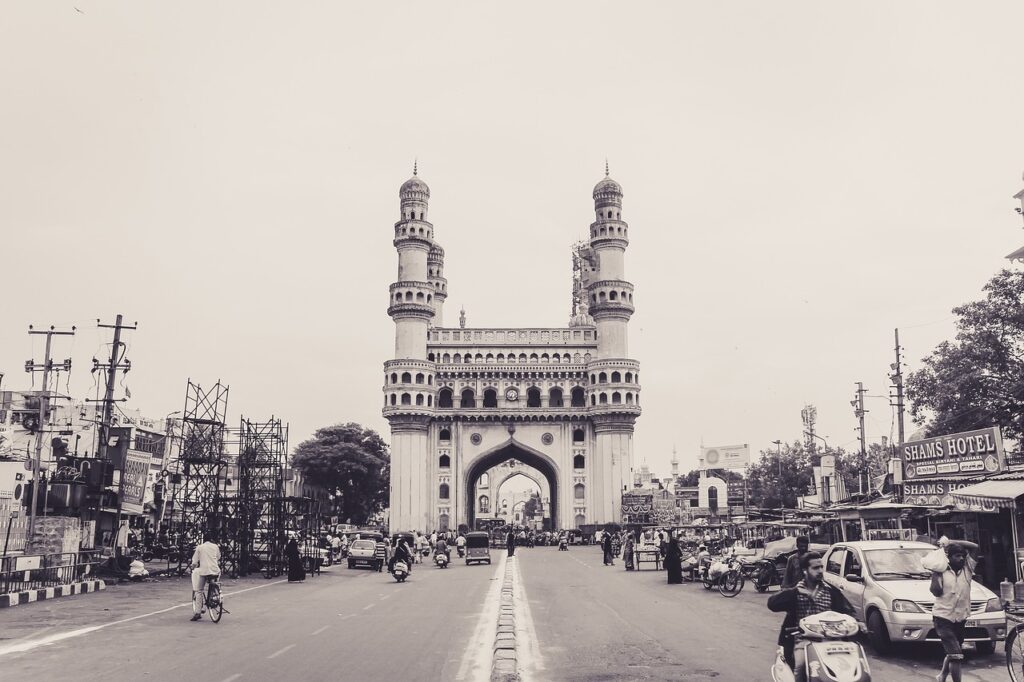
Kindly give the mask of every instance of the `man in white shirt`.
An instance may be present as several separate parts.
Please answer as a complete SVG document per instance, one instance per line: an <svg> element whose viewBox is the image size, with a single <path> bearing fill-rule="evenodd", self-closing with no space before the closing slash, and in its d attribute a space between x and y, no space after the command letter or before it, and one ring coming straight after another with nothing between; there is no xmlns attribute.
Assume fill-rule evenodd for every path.
<svg viewBox="0 0 1024 682"><path fill-rule="evenodd" d="M199 621L205 608L205 603L202 609L197 603L196 594L204 594L208 578L212 576L219 576L221 571L219 564L221 556L219 546L211 541L208 534L205 540L196 547L189 566L191 570L193 592L192 597L193 614L191 621Z"/></svg>
<svg viewBox="0 0 1024 682"><path fill-rule="evenodd" d="M948 564L944 571L932 571L930 590L935 598L932 614L936 633L942 642L946 656L937 682L945 682L949 675L954 682L961 682L962 644L965 636L966 622L971 613L971 589L977 562L972 555L979 547L972 542L959 541L947 543L946 550Z"/></svg>

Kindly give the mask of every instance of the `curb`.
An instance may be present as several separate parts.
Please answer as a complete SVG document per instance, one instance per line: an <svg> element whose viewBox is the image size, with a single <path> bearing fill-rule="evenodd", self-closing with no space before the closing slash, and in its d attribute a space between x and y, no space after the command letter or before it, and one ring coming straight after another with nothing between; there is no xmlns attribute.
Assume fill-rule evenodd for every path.
<svg viewBox="0 0 1024 682"><path fill-rule="evenodd" d="M518 664L517 660L515 618L513 600L514 596L513 581L514 554L506 562L500 597L500 602L493 651L492 665L490 678L490 682L519 682Z"/></svg>
<svg viewBox="0 0 1024 682"><path fill-rule="evenodd" d="M104 590L107 586L103 580L93 580L52 587L48 587L0 595L0 608L4 608L71 595L82 594Z"/></svg>

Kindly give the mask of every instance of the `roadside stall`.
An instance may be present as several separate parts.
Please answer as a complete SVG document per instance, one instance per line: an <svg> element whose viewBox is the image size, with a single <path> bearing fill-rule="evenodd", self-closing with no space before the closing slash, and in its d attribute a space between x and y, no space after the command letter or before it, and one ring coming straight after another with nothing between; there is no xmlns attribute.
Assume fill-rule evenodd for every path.
<svg viewBox="0 0 1024 682"><path fill-rule="evenodd" d="M986 545L979 542L983 556L988 551L988 560L984 569L987 579L996 584L1004 577L1013 581L1024 578L1024 544L1021 533L1024 522L1020 500L1024 495L1024 472L1008 472L956 490L952 495L959 511L976 515L977 538L987 540Z"/></svg>

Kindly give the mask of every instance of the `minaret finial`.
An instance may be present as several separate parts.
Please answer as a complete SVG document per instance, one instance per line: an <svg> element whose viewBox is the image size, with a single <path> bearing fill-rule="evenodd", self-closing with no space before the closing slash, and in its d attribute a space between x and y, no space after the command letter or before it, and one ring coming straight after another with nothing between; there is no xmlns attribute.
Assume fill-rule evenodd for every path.
<svg viewBox="0 0 1024 682"><path fill-rule="evenodd" d="M609 165L607 157L606 159L605 168L605 172L607 178L609 175Z"/></svg>
<svg viewBox="0 0 1024 682"><path fill-rule="evenodd" d="M460 328L465 328L466 324L466 312L463 305L460 314Z"/></svg>
<svg viewBox="0 0 1024 682"><path fill-rule="evenodd" d="M414 173L413 171L414 176L418 176L418 159L414 159Z"/></svg>

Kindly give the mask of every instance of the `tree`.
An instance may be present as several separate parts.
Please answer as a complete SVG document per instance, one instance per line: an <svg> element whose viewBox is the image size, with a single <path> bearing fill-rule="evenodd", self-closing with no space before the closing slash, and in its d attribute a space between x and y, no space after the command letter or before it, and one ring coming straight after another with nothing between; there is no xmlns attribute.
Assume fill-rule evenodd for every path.
<svg viewBox="0 0 1024 682"><path fill-rule="evenodd" d="M390 457L387 445L375 431L352 422L319 428L313 437L298 446L291 458L292 466L303 473L310 481L330 490L341 490L339 517L362 524L383 509L388 500L390 479Z"/></svg>
<svg viewBox="0 0 1024 682"><path fill-rule="evenodd" d="M1005 437L1018 441L1024 431L1024 299L1024 272L1003 269L984 286L986 298L954 308L957 332L954 341L942 341L923 362L924 367L907 376L907 396L911 403L910 412L916 424L924 424L928 437L992 426L1001 426Z"/></svg>
<svg viewBox="0 0 1024 682"><path fill-rule="evenodd" d="M812 486L812 475L810 459L802 444L798 442L782 444L781 451L775 449L761 450L760 459L749 467L747 475L748 496L752 503L764 508L795 508L797 504L797 497L807 494Z"/></svg>
<svg viewBox="0 0 1024 682"><path fill-rule="evenodd" d="M526 519L531 519L537 515L540 504L540 497L539 493L535 493L530 496L530 498L524 503L523 514L524 521Z"/></svg>

